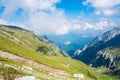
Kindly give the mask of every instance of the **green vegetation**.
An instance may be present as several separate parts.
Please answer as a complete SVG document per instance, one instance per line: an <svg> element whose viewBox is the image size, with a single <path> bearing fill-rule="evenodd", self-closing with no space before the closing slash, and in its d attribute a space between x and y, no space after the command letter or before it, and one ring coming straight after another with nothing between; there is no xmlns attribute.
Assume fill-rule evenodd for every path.
<svg viewBox="0 0 120 80"><path fill-rule="evenodd" d="M61 56L61 54L58 48L57 50L56 47L52 44L48 42L44 41L44 38L43 40L42 38L43 41L40 41L41 39L36 39L35 34L33 37L33 33L29 31L25 30L17 29L9 29L9 27L5 27L5 29L3 25L0 31L0 50L12 53L12 54L20 56L24 58L26 58L37 62L40 63L44 64L48 66L62 70L63 70L68 73L72 77L73 74L84 74L86 80L113 80L113 78L108 77L110 76L103 75L94 71L86 65L79 61L71 59L72 58L66 57ZM53 53L53 52L56 52L55 55L59 55L60 56L56 56L40 54L41 53L45 53L48 51L46 50L47 48L49 53L49 51ZM46 48L40 49L42 48L38 46L43 46L44 44L44 48L46 45ZM0 60L2 61L6 60L0 57ZM50 47L54 47L54 49L51 51ZM35 50L38 48L39 52ZM44 51L46 52L42 52L42 50ZM6 32L3 32L4 31ZM37 40L34 40L35 39ZM55 51L54 50L55 48ZM8 61L9 63L9 60ZM14 70L13 71L14 73Z"/></svg>
<svg viewBox="0 0 120 80"><path fill-rule="evenodd" d="M30 31L16 27L10 26L2 26L1 24L0 29L0 34L3 35L12 40L15 42L30 48L35 51L37 51L42 54L51 55L55 55L62 56L62 54L65 56L67 56L67 54L63 52L63 53L61 53L62 51L57 47L51 43L46 39L40 36L35 35L32 31ZM39 46L40 47L44 47L46 50L47 48L47 50L40 52L42 51L38 51Z"/></svg>
<svg viewBox="0 0 120 80"><path fill-rule="evenodd" d="M16 70L12 68L6 67L3 66L2 68L0 65L0 75L4 76L3 77L3 79L8 80L14 80L15 78L23 75L23 73L21 73L21 72Z"/></svg>
<svg viewBox="0 0 120 80"><path fill-rule="evenodd" d="M16 62L14 62L5 58L1 57L0 58L0 79L3 78L5 80L13 80L17 77L24 75L25 75L21 70L17 70L11 67L5 66L5 64L9 65L13 65L22 66L22 65Z"/></svg>

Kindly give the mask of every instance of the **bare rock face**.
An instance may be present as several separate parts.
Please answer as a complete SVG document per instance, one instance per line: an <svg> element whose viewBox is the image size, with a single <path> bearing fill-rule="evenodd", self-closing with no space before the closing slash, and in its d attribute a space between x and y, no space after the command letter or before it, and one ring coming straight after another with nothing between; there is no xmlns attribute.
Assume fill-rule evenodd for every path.
<svg viewBox="0 0 120 80"><path fill-rule="evenodd" d="M120 28L115 28L112 30L107 32L100 36L99 36L94 40L90 43L84 47L80 54L81 55L77 55L73 58L80 60L89 65L91 64L93 67L97 67L104 66L114 71L119 71L116 73L120 73Z"/></svg>

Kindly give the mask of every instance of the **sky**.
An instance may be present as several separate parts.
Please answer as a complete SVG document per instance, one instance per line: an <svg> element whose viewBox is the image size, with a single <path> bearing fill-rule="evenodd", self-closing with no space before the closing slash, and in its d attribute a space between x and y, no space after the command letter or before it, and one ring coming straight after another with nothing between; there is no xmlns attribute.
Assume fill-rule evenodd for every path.
<svg viewBox="0 0 120 80"><path fill-rule="evenodd" d="M12 25L21 27L27 29L31 30L38 34L43 34L48 35L46 34L59 35L63 35L71 32L84 33L90 33L96 34L94 33L104 32L111 29L115 27L120 27L120 0L0 0L0 24Z"/></svg>

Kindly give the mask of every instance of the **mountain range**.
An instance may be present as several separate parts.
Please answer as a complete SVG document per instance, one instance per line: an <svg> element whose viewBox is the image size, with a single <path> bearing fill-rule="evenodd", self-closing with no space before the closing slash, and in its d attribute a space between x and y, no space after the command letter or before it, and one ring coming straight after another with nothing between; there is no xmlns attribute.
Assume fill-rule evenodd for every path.
<svg viewBox="0 0 120 80"><path fill-rule="evenodd" d="M67 54L52 43L48 40L45 38L35 34L34 32L21 28L14 26L4 25L0 25L0 79L5 80L17 80L19 79L24 80L22 79L28 80L32 80L30 79L37 80L77 80L81 79L86 80L116 80L116 78L114 77L110 77L108 76L95 71L90 67L80 61L75 60L70 58ZM75 76L77 75L82 75L82 77Z"/></svg>
<svg viewBox="0 0 120 80"><path fill-rule="evenodd" d="M120 28L114 28L113 30L106 32L102 35L99 36L84 47L80 53L76 55L75 56L74 58L79 60L87 64L87 65L91 65L90 66L98 68L99 67L104 67L109 69L114 74L120 75Z"/></svg>
<svg viewBox="0 0 120 80"><path fill-rule="evenodd" d="M59 48L63 50L67 53L69 53L67 54L71 57L73 57L76 50L79 49L81 50L82 48L96 37L96 35L88 34L82 34L78 33L80 34L73 32L69 32L71 33L68 33L64 35L47 35L48 39L58 46Z"/></svg>

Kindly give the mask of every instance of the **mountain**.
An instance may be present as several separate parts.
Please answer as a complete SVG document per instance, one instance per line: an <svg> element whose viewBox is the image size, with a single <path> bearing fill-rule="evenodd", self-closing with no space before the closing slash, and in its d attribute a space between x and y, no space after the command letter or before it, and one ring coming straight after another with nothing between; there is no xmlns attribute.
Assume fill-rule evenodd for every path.
<svg viewBox="0 0 120 80"><path fill-rule="evenodd" d="M34 50L40 53L41 54L52 55L67 56L67 54L65 53L56 46L55 45L51 43L46 39L41 36L39 36L35 34L31 31L17 27L13 26L3 26L5 25L2 26L1 24L0 29L0 34L14 41L19 44L29 47Z"/></svg>
<svg viewBox="0 0 120 80"><path fill-rule="evenodd" d="M110 77L106 75L104 75L95 71L83 63L79 61L71 59L70 57L66 57L66 54L53 44L51 43L46 39L42 37L38 36L32 32L28 30L23 29L18 27L12 26L1 25L0 28L0 79L5 80L32 80L30 79L35 80L78 80L78 76L76 78L76 75L82 76L83 77L79 77L80 79L89 80L114 80L117 78Z"/></svg>
<svg viewBox="0 0 120 80"><path fill-rule="evenodd" d="M112 30L107 32L100 36L99 36L90 43L83 48L80 54L77 55L73 58L80 60L85 63L93 67L98 67L103 66L110 69L115 74L120 74L120 28L115 28Z"/></svg>
<svg viewBox="0 0 120 80"><path fill-rule="evenodd" d="M78 49L82 49L83 48L85 44L87 44L95 38L97 36L90 34L92 35L88 34L82 34L78 33L80 34L77 33L72 32L62 35L47 35L48 39L58 46L63 50L68 53L69 56L72 57L73 57L76 50Z"/></svg>

